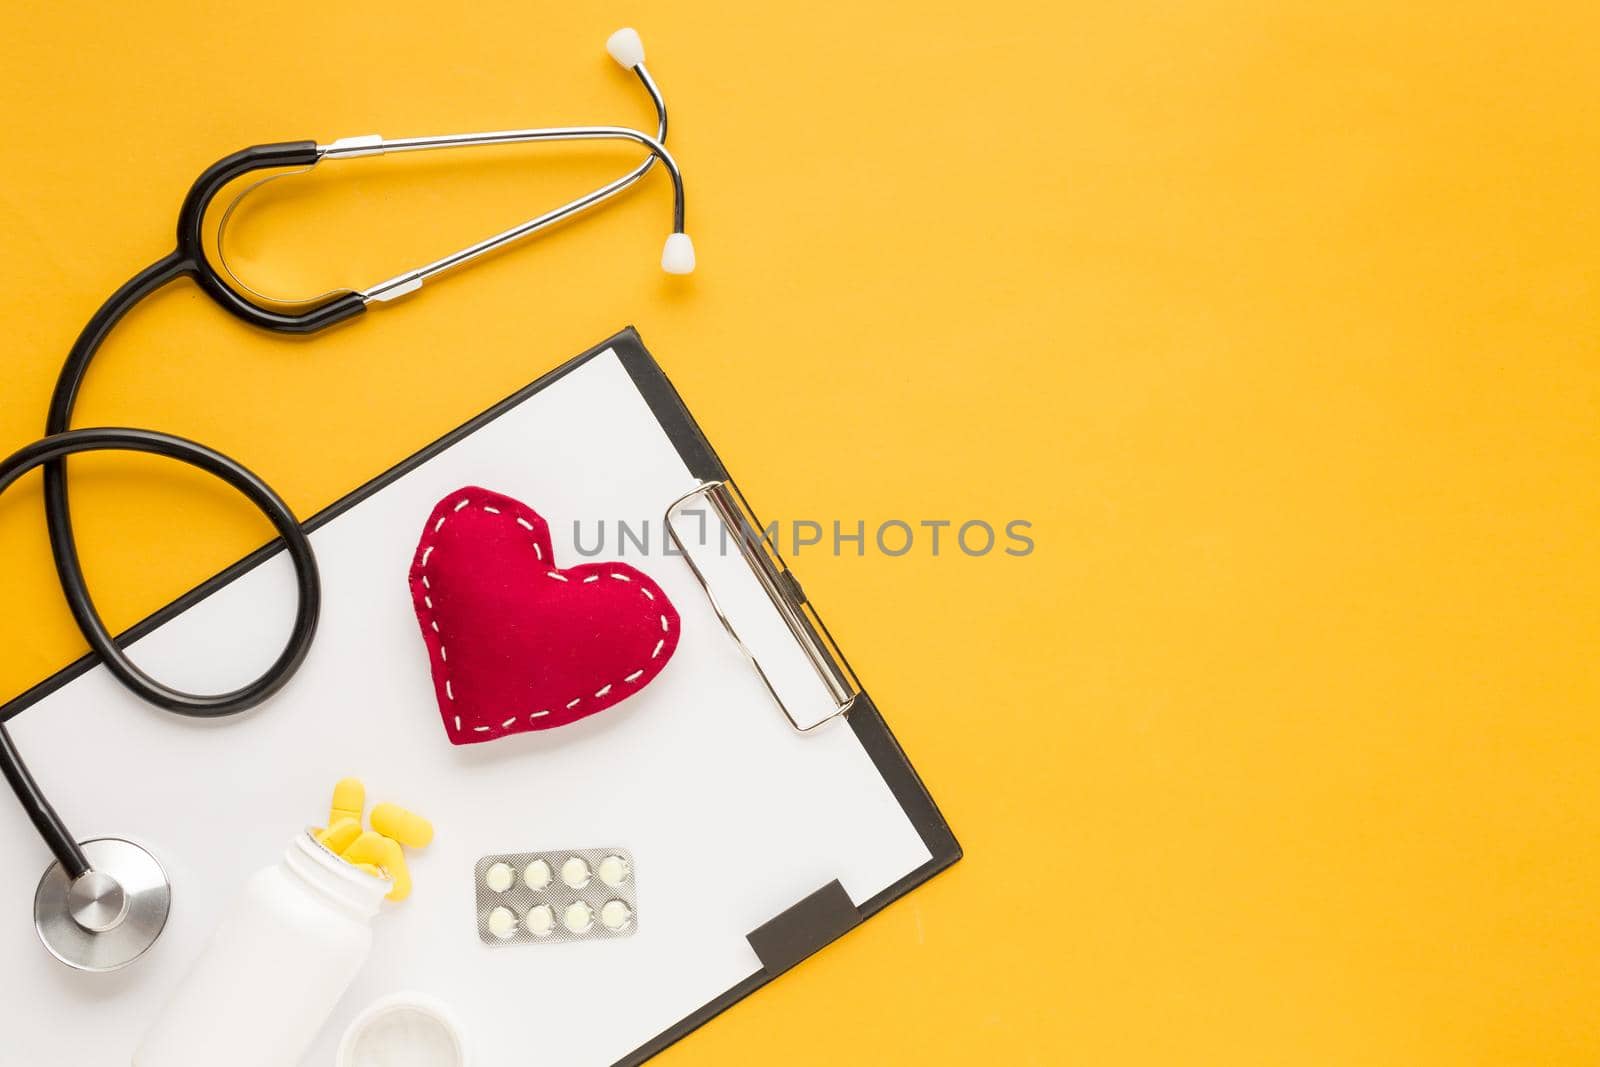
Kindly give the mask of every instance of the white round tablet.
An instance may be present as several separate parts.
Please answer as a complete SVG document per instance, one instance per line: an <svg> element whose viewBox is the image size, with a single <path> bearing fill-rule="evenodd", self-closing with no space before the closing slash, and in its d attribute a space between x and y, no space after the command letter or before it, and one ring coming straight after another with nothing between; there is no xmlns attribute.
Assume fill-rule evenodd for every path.
<svg viewBox="0 0 1600 1067"><path fill-rule="evenodd" d="M604 858L599 865L598 870L599 877L607 885L614 888L620 886L627 878L630 872L630 866L625 858L615 855L611 855Z"/></svg>
<svg viewBox="0 0 1600 1067"><path fill-rule="evenodd" d="M485 884L492 892L503 893L510 888L514 879L514 873L511 867L503 862L497 862L488 868L485 874Z"/></svg>
<svg viewBox="0 0 1600 1067"><path fill-rule="evenodd" d="M491 911L488 918L488 925L491 933L501 939L508 939L514 935L517 927L517 920L515 915L508 907L498 906Z"/></svg>
<svg viewBox="0 0 1600 1067"><path fill-rule="evenodd" d="M588 904L581 900L568 905L565 909L563 915L563 925L574 934L587 932L593 925L593 911Z"/></svg>
<svg viewBox="0 0 1600 1067"><path fill-rule="evenodd" d="M523 883L529 889L535 891L542 891L550 885L553 877L549 864L544 859L535 859L528 864L523 873Z"/></svg>
<svg viewBox="0 0 1600 1067"><path fill-rule="evenodd" d="M588 885L591 879L591 871L587 862L580 857L573 856L568 858L563 864L561 870L562 881L569 887L575 889L581 889Z"/></svg>
<svg viewBox="0 0 1600 1067"><path fill-rule="evenodd" d="M626 902L618 899L613 899L604 904L600 912L601 922L609 929L615 931L623 929L628 925L632 917L632 911Z"/></svg>
<svg viewBox="0 0 1600 1067"><path fill-rule="evenodd" d="M551 933L554 928L556 920L554 912L550 905L541 904L532 908L524 918L523 924L528 933L542 937Z"/></svg>

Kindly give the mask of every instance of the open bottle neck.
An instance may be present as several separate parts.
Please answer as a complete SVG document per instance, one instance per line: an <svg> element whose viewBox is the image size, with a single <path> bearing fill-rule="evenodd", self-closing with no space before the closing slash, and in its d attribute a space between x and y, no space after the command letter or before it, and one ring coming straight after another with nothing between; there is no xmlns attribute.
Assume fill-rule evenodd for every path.
<svg viewBox="0 0 1600 1067"><path fill-rule="evenodd" d="M293 839L285 852L284 864L288 871L321 896L363 922L376 915L384 898L393 886L388 879L375 878L351 865L317 842L311 832L307 831Z"/></svg>

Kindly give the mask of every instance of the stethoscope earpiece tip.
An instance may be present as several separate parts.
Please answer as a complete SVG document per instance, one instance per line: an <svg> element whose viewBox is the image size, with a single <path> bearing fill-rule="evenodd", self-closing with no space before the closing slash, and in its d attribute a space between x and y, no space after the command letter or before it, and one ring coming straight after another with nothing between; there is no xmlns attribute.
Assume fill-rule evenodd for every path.
<svg viewBox="0 0 1600 1067"><path fill-rule="evenodd" d="M668 236L663 249L661 264L663 270L669 274L684 275L692 273L696 265L695 249L688 233L676 232Z"/></svg>
<svg viewBox="0 0 1600 1067"><path fill-rule="evenodd" d="M614 32L607 40L606 47L609 54L623 67L630 70L645 63L645 53L641 38L635 29L625 27Z"/></svg>

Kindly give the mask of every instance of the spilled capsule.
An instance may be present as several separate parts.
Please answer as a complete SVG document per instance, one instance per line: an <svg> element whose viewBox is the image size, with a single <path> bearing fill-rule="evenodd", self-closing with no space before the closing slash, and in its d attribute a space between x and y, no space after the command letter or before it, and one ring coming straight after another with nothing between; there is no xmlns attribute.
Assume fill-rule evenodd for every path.
<svg viewBox="0 0 1600 1067"><path fill-rule="evenodd" d="M425 818L398 805L390 803L380 803L373 807L370 818L373 829L409 848L418 849L427 847L433 839L434 831L432 824Z"/></svg>
<svg viewBox="0 0 1600 1067"><path fill-rule="evenodd" d="M359 826L362 820L365 803L365 787L360 779L348 777L339 781L334 788L328 825L331 830L341 819L352 819Z"/></svg>

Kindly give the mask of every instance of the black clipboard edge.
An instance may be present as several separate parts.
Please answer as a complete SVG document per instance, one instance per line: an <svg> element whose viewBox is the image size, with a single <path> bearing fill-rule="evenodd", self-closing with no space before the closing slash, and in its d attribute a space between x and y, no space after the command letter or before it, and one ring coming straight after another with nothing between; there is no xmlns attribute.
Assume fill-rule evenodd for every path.
<svg viewBox="0 0 1600 1067"><path fill-rule="evenodd" d="M673 385L645 347L637 331L631 326L558 366L304 520L302 527L310 534L365 499L605 351L613 350L692 474L705 480L725 479L730 476ZM964 852L927 789L868 694L863 692L845 718L928 848L931 859L857 907L863 921L960 860ZM142 638L282 551L282 541L275 538L128 628L115 639L122 648ZM782 974L763 968L616 1062L616 1067L631 1067L644 1062ZM89 652L1 705L0 722L7 722L96 666L100 660ZM837 934L817 944L814 952L836 938Z"/></svg>
<svg viewBox="0 0 1600 1067"><path fill-rule="evenodd" d="M926 846L931 859L856 907L862 922L962 859L964 850L868 693L862 692L845 718ZM645 348L637 332L630 326L599 347L613 349L693 474L706 482L732 478L667 376ZM763 968L618 1061L613 1067L633 1067L650 1059L860 923L843 923L823 939L814 939L803 955L788 959L780 969Z"/></svg>
<svg viewBox="0 0 1600 1067"><path fill-rule="evenodd" d="M815 944L804 957L791 961L778 970L761 969L618 1061L612 1067L636 1067L666 1049L823 948L959 861L965 853L870 697L863 693L846 717L857 736L931 852L931 859L856 907L860 918Z"/></svg>

